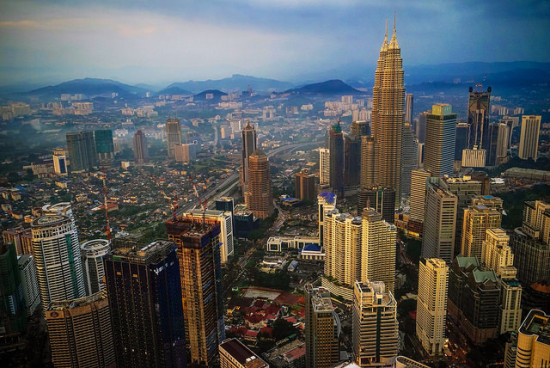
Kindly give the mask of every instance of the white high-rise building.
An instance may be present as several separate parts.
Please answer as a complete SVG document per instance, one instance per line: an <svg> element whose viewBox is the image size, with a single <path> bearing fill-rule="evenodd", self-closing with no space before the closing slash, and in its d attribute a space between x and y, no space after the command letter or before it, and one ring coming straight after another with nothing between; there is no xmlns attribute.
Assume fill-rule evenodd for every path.
<svg viewBox="0 0 550 368"><path fill-rule="evenodd" d="M75 299L85 296L85 290L77 231L70 217L63 215L54 214L41 216L31 223L33 255L34 253L38 281L43 309L46 311L51 301Z"/></svg>
<svg viewBox="0 0 550 368"><path fill-rule="evenodd" d="M86 293L88 297L104 290L104 280L105 272L103 259L109 252L111 248L110 241L105 239L97 239L84 242L81 246L81 251Z"/></svg>
<svg viewBox="0 0 550 368"><path fill-rule="evenodd" d="M332 192L323 192L317 196L318 201L318 211L319 233L319 243L322 247L324 244L324 222L326 214L330 211L336 209L336 202L337 196Z"/></svg>
<svg viewBox="0 0 550 368"><path fill-rule="evenodd" d="M40 294L37 281L36 269L32 255L25 254L18 257L18 266L23 288L26 305L27 313L28 316L33 315L40 303Z"/></svg>
<svg viewBox="0 0 550 368"><path fill-rule="evenodd" d="M411 184L410 207L410 218L416 221L422 222L424 219L426 192L426 183L428 179L432 176L430 172L422 169L417 170L413 170L411 174Z"/></svg>
<svg viewBox="0 0 550 368"><path fill-rule="evenodd" d="M321 186L330 184L330 150L327 148L321 148L320 147L319 152L320 171L319 176L320 184Z"/></svg>
<svg viewBox="0 0 550 368"><path fill-rule="evenodd" d="M356 282L354 286L354 293L352 323L352 344L356 363L361 367L374 366L390 366L397 355L398 345L398 324L396 316L396 307L397 305L392 293L386 289L383 282Z"/></svg>
<svg viewBox="0 0 550 368"><path fill-rule="evenodd" d="M441 355L446 340L445 333L447 302L449 268L444 260L436 258L422 258L419 264L419 269L416 328L416 334L426 352L430 355Z"/></svg>
<svg viewBox="0 0 550 368"><path fill-rule="evenodd" d="M386 290L393 293L395 280L396 237L397 233L396 227L392 224L388 223L382 219L382 215L372 208L365 208L362 215L362 239L360 264L361 270L361 277L357 279L361 281L372 280L382 281L385 285Z"/></svg>
<svg viewBox="0 0 550 368"><path fill-rule="evenodd" d="M192 210L181 215L184 217L201 220L204 216L205 221L217 221L220 225L220 259L222 264L225 264L230 256L234 254L234 245L233 222L232 212L228 211L206 210L203 214L203 210Z"/></svg>
<svg viewBox="0 0 550 368"><path fill-rule="evenodd" d="M519 158L526 160L528 159L532 159L536 162L538 155L538 145L540 130L541 120L541 116L532 115L530 116L523 116L522 118L520 140L519 148L518 153Z"/></svg>

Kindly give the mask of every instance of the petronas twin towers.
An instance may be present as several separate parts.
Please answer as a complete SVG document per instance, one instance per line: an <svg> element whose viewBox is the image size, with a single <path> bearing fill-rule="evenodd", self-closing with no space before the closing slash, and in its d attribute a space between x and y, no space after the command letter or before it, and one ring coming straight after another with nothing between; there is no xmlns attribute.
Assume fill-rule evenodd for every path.
<svg viewBox="0 0 550 368"><path fill-rule="evenodd" d="M405 96L404 79L404 73L402 65L401 51L397 39L394 20L393 36L388 44L387 35L387 25L385 38L380 51L380 56L378 60L373 91L372 132L374 138L375 152L374 181L378 186L395 189L396 194L397 203L401 196L400 189L401 155L402 132L404 119L404 100Z"/></svg>

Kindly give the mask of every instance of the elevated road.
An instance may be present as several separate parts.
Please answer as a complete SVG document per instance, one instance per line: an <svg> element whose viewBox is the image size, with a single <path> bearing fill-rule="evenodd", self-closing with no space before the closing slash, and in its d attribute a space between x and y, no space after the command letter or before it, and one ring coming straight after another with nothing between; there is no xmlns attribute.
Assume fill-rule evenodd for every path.
<svg viewBox="0 0 550 368"><path fill-rule="evenodd" d="M201 200L207 200L210 206L212 199L216 197L222 197L232 192L239 183L239 172L235 172L231 174L220 183L213 187L208 189L205 193L201 194ZM309 142L307 143L300 143L290 144L278 147L266 153L266 155L270 158L280 154L290 153L299 149L309 146L319 145L319 142ZM195 208L199 207L196 200L188 202L180 201L179 204L179 208L177 212L178 216L185 212L189 211Z"/></svg>

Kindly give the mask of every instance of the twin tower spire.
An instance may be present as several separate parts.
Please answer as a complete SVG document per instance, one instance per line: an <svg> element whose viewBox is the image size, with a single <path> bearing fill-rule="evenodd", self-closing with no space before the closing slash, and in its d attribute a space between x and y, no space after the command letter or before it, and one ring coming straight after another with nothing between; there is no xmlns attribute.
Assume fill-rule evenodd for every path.
<svg viewBox="0 0 550 368"><path fill-rule="evenodd" d="M388 36L387 38L388 33L387 31L388 27L387 20L386 21L386 25L385 36L381 51L385 51L389 48L393 49L397 49L400 47L399 46L396 35L396 17L394 13L394 21L393 32L392 37L390 42L388 44Z"/></svg>

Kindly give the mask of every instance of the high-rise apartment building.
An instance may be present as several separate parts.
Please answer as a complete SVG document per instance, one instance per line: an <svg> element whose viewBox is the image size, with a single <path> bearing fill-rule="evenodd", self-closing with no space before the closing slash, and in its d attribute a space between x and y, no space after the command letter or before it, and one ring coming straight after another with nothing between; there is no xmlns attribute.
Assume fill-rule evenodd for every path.
<svg viewBox="0 0 550 368"><path fill-rule="evenodd" d="M138 130L133 137L133 142L134 160L136 164L142 164L148 162L149 158L147 142L147 139L145 135L142 130Z"/></svg>
<svg viewBox="0 0 550 368"><path fill-rule="evenodd" d="M40 303L40 294L38 286L35 266L33 256L28 254L18 256L18 266L20 275L26 304L27 316L33 315Z"/></svg>
<svg viewBox="0 0 550 368"><path fill-rule="evenodd" d="M78 237L74 222L70 217L63 215L44 215L33 221L31 225L33 252L43 309L46 311L51 301L78 299L85 296L85 288L82 270Z"/></svg>
<svg viewBox="0 0 550 368"><path fill-rule="evenodd" d="M523 214L523 222L521 227L515 229L512 235L510 245L514 254L514 265L518 271L518 277L525 287L540 281L550 281L550 204L538 200L534 201L525 202Z"/></svg>
<svg viewBox="0 0 550 368"><path fill-rule="evenodd" d="M375 73L375 80L373 91L372 132L375 139L376 165L376 185L394 189L396 193L397 204L401 198L400 188L401 160L401 145L405 103L404 72L402 66L402 59L394 25L393 34L389 44L387 40L387 34L382 46Z"/></svg>
<svg viewBox="0 0 550 368"><path fill-rule="evenodd" d="M448 310L455 322L462 330L465 335L469 337L474 344L478 345L488 340L498 336L500 325L500 311L498 307L501 299L499 282L493 270L482 270L476 257L469 257L457 256L453 261L449 274L448 303Z"/></svg>
<svg viewBox="0 0 550 368"><path fill-rule="evenodd" d="M200 210L190 210L190 211L182 214L181 218L188 218L193 221L200 222L204 221L206 223L215 224L219 224L220 228L219 240L220 260L221 264L225 264L228 260L228 257L234 255L234 240L233 217L231 211L208 210L204 211Z"/></svg>
<svg viewBox="0 0 550 368"><path fill-rule="evenodd" d="M306 368L329 368L339 361L339 354L338 337L340 333L339 328L339 323L335 320L338 318L334 310L329 291L323 288L315 288L310 284L306 284L305 288L305 305L306 319L305 328L306 352Z"/></svg>
<svg viewBox="0 0 550 368"><path fill-rule="evenodd" d="M184 143L182 144L178 144L174 146L174 154L176 162L181 162L187 164L197 159L197 149L198 145L193 143Z"/></svg>
<svg viewBox="0 0 550 368"><path fill-rule="evenodd" d="M472 204L464 210L464 215L462 237L461 254L466 257L476 257L481 260L482 252L482 246L488 229L496 228L500 228L502 215L502 199L488 195L484 196L479 196L472 198Z"/></svg>
<svg viewBox="0 0 550 368"><path fill-rule="evenodd" d="M97 155L93 131L82 131L80 132L70 132L66 134L66 138L69 158L70 160L70 168L72 172L87 171L98 166L97 159Z"/></svg>
<svg viewBox="0 0 550 368"><path fill-rule="evenodd" d="M355 217L346 213L341 213L336 209L326 213L324 220L324 241L325 259L324 274L335 279L336 281L349 287L353 285L356 280L360 279L361 263L361 249L362 245L361 241L362 225L361 217Z"/></svg>
<svg viewBox="0 0 550 368"><path fill-rule="evenodd" d="M94 131L94 137L96 149L100 166L108 166L112 165L114 158L114 146L112 130L110 129L102 129Z"/></svg>
<svg viewBox="0 0 550 368"><path fill-rule="evenodd" d="M538 145L540 130L541 120L541 116L531 115L532 116L523 115L522 118L520 140L519 148L518 153L519 158L526 160L528 159L532 159L536 162L538 155Z"/></svg>
<svg viewBox="0 0 550 368"><path fill-rule="evenodd" d="M52 354L52 360L55 366L68 368L77 367L116 367L115 356L115 351L108 299L102 292L94 295L72 300L51 302L45 313L45 317L48 328L49 338Z"/></svg>
<svg viewBox="0 0 550 368"><path fill-rule="evenodd" d="M383 282L366 280L365 282L356 282L354 286L354 293L352 321L352 344L356 363L361 367L390 365L397 355L398 345L398 324L396 314L397 304L391 291L387 290Z"/></svg>
<svg viewBox="0 0 550 368"><path fill-rule="evenodd" d="M357 279L361 281L372 280L376 280L384 282L386 290L393 292L394 288L395 278L396 240L397 231L395 226L384 221L381 214L376 211L372 208L364 208L362 215L362 240L360 264L361 268L361 278Z"/></svg>
<svg viewBox="0 0 550 368"><path fill-rule="evenodd" d="M498 130L496 146L495 161L495 165L501 165L507 162L509 158L508 153L511 132L510 131L510 127L505 123L498 123Z"/></svg>
<svg viewBox="0 0 550 368"><path fill-rule="evenodd" d="M319 163L320 167L319 172L319 180L321 186L326 186L330 185L330 150L327 148L319 148Z"/></svg>
<svg viewBox="0 0 550 368"><path fill-rule="evenodd" d="M416 334L426 352L430 355L441 355L446 341L445 335L449 268L447 264L444 260L436 258L420 259L419 266L418 292L417 303Z"/></svg>
<svg viewBox="0 0 550 368"><path fill-rule="evenodd" d="M269 364L264 361L256 354L240 341L238 339L232 338L233 339L228 339L222 342L219 347L220 359L220 368L269 368Z"/></svg>
<svg viewBox="0 0 550 368"><path fill-rule="evenodd" d="M169 241L156 241L141 247L130 244L122 244L105 257L106 288L109 300L117 367L186 367L184 315L182 305L180 277L180 269L174 243Z"/></svg>
<svg viewBox="0 0 550 368"><path fill-rule="evenodd" d="M335 193L343 197L344 192L344 167L345 163L344 150L344 141L342 129L339 120L336 125L333 125L329 131L329 135L330 173L330 186Z"/></svg>
<svg viewBox="0 0 550 368"><path fill-rule="evenodd" d="M376 187L366 188L362 189L359 194L358 211L360 213L366 208L373 208L380 213L385 221L389 223L394 223L396 196L395 190L391 188L383 188L374 186Z"/></svg>
<svg viewBox="0 0 550 368"><path fill-rule="evenodd" d="M248 208L257 218L264 219L268 217L272 214L274 209L273 205L272 186L269 163L269 160L266 154L262 151L258 149L253 154L248 157L248 165L245 198L245 202Z"/></svg>
<svg viewBox="0 0 550 368"><path fill-rule="evenodd" d="M315 188L315 176L306 168L295 174L295 197L303 201L315 201L317 194Z"/></svg>
<svg viewBox="0 0 550 368"><path fill-rule="evenodd" d="M257 150L257 140L256 131L254 126L250 124L250 121L247 121L247 125L242 129L241 134L242 139L241 144L242 144L241 155L240 183L244 194L246 191L246 185L248 181L248 160L251 155Z"/></svg>
<svg viewBox="0 0 550 368"><path fill-rule="evenodd" d="M166 131L167 147L168 159L175 159L175 146L182 144L182 138L181 125L179 120L175 119L169 119L166 123Z"/></svg>
<svg viewBox="0 0 550 368"><path fill-rule="evenodd" d="M413 170L417 169L418 165L417 160L418 155L417 150L417 142L410 123L406 121L403 125L402 144L402 149L401 147L402 155L401 180L401 192L402 197L406 198L410 196L411 186L411 174Z"/></svg>
<svg viewBox="0 0 550 368"><path fill-rule="evenodd" d="M452 175L453 171L456 129L456 114L452 114L452 106L448 104L437 104L432 106L431 114L427 114L424 168L432 173L433 175L438 177L446 175Z"/></svg>
<svg viewBox="0 0 550 368"><path fill-rule="evenodd" d="M550 366L550 316L539 310L533 309L528 314L521 325L518 332L515 367L519 368L542 367L546 367Z"/></svg>
<svg viewBox="0 0 550 368"><path fill-rule="evenodd" d="M482 263L486 268L494 271L499 280L501 291L500 312L500 324L499 333L516 332L521 322L521 317L522 311L521 306L522 288L519 282L516 278L517 270L513 265L513 255L511 249L508 244L509 238L505 231L501 229L489 229L486 233L486 238L483 244Z"/></svg>
<svg viewBox="0 0 550 368"><path fill-rule="evenodd" d="M185 218L166 221L168 238L176 243L178 249L177 253L179 264L181 283L181 297L185 319L185 330L190 353L189 361L194 363L211 364L218 355L218 346L225 338L225 331L223 317L223 308L219 243L220 225L216 223L212 224L201 220Z"/></svg>
<svg viewBox="0 0 550 368"><path fill-rule="evenodd" d="M330 192L323 192L318 195L317 199L318 203L318 214L317 214L319 225L319 235L320 245L323 246L325 242L324 241L324 231L325 217L328 212L336 208L336 201L337 197L334 193Z"/></svg>
<svg viewBox="0 0 550 368"><path fill-rule="evenodd" d="M110 240L100 239L96 239L94 240L86 241L81 246L82 265L84 276L86 295L90 296L104 290L104 281L105 273L103 259L109 252L111 248Z"/></svg>
<svg viewBox="0 0 550 368"><path fill-rule="evenodd" d="M444 260L447 264L451 264L454 254L456 226L457 197L439 184L439 180L436 179L427 183L426 190L426 206L423 224L422 251L422 257L429 258L439 258Z"/></svg>

